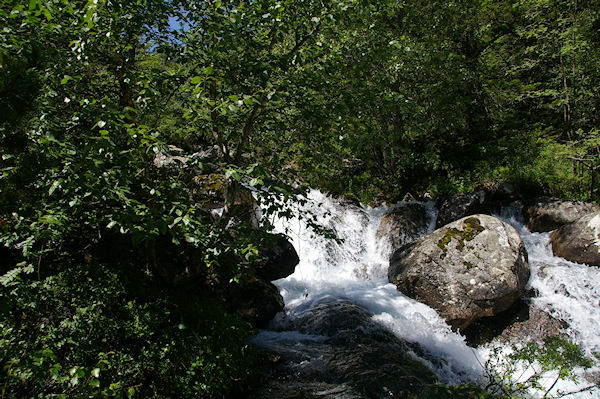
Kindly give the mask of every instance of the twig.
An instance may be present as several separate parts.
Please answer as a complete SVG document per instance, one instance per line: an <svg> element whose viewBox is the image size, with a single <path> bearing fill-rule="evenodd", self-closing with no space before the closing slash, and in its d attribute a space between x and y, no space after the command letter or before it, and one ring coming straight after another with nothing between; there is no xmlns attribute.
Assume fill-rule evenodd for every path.
<svg viewBox="0 0 600 399"><path fill-rule="evenodd" d="M547 390L542 398L542 399L546 398L549 393L554 387L556 385L560 378L560 372L559 372L555 380L548 390Z"/></svg>

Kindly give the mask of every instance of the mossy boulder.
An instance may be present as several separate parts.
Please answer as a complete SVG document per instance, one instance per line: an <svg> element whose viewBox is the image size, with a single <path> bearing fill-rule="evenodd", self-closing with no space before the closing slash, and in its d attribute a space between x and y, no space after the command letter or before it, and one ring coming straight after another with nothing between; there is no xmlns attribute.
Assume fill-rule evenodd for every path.
<svg viewBox="0 0 600 399"><path fill-rule="evenodd" d="M481 317L494 316L510 307L523 293L530 274L526 250L520 237L513 227L491 216L479 214L463 218L447 225L420 239L406 245L394 252L390 259L388 278L403 293L434 308L455 329L463 329Z"/></svg>

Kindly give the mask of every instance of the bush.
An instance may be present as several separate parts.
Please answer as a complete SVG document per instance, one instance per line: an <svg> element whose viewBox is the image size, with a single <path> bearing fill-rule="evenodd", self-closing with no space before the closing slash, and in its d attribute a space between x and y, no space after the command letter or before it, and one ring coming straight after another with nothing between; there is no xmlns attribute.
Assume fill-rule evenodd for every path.
<svg viewBox="0 0 600 399"><path fill-rule="evenodd" d="M226 313L216 301L176 298L169 292L159 291L147 275L131 276L103 265L88 264L74 267L39 281L30 279L14 282L0 292L0 385L2 398L23 397L167 397L206 398L229 397L243 390L255 357L247 342L249 327L246 323ZM128 293L145 291L146 295L135 297ZM128 284L138 285L133 290Z"/></svg>

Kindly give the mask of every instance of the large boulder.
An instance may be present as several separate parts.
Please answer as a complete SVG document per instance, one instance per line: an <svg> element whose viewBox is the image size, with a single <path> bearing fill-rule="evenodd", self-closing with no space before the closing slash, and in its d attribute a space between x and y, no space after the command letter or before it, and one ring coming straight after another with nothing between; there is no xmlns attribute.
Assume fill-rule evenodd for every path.
<svg viewBox="0 0 600 399"><path fill-rule="evenodd" d="M424 206L420 204L413 203L398 207L393 209L383 217L375 235L379 238L387 238L392 246L392 251L395 251L403 245L418 238L427 232L428 224L427 212Z"/></svg>
<svg viewBox="0 0 600 399"><path fill-rule="evenodd" d="M496 218L486 215L478 214L464 218L445 226L422 238L399 249L391 255L388 276L390 282L394 283L401 292L436 309L453 329L464 329L475 320L485 316L493 316L507 309L522 295L530 274L526 249L516 230L512 227Z"/></svg>
<svg viewBox="0 0 600 399"><path fill-rule="evenodd" d="M567 224L556 230L550 236L552 244L552 248L555 255L562 257L573 262L584 263L589 265L600 266L600 212L595 212L582 217L571 223Z"/></svg>
<svg viewBox="0 0 600 399"><path fill-rule="evenodd" d="M559 228L566 224L571 223L588 214L599 211L600 209L597 205L583 202L563 200L557 198L545 197L541 197L529 201L524 204L524 213L526 217L528 227L531 231L540 232L545 232L554 230Z"/></svg>
<svg viewBox="0 0 600 399"><path fill-rule="evenodd" d="M439 211L436 223L436 229L464 217L470 215L481 213L489 213L491 200L490 195L486 190L481 189L470 193L458 194L450 196L441 200L439 204Z"/></svg>
<svg viewBox="0 0 600 399"><path fill-rule="evenodd" d="M427 390L434 389L437 378L424 364L414 359L421 351L419 347L401 340L381 325L373 321L370 314L364 309L346 300L334 300L321 303L309 309L292 315L282 324L285 328L280 333L268 332L270 339L258 343L270 357L278 359L277 363L270 365L260 389L252 398L276 397L280 398L384 398L415 397Z"/></svg>

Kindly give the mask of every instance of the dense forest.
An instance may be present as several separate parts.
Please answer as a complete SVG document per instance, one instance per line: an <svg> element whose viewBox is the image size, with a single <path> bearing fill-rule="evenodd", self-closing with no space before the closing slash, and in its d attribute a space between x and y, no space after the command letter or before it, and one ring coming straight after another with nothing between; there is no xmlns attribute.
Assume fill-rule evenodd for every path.
<svg viewBox="0 0 600 399"><path fill-rule="evenodd" d="M127 1L1 0L0 15L0 397L235 397L252 389L257 364L265 361L246 340L253 327L229 310L223 289L205 282L215 276L239 285L255 277L253 265L270 236L269 215L285 216L286 202L313 187L368 203L395 202L408 193L423 199L508 183L526 193L598 202L600 197L600 2L596 0L474 0L456 1L288 0ZM244 189L254 188L266 216L260 221L245 217ZM164 168L156 163L160 155L171 160ZM226 208L218 218L211 209ZM177 163L178 155L195 155Z"/></svg>

